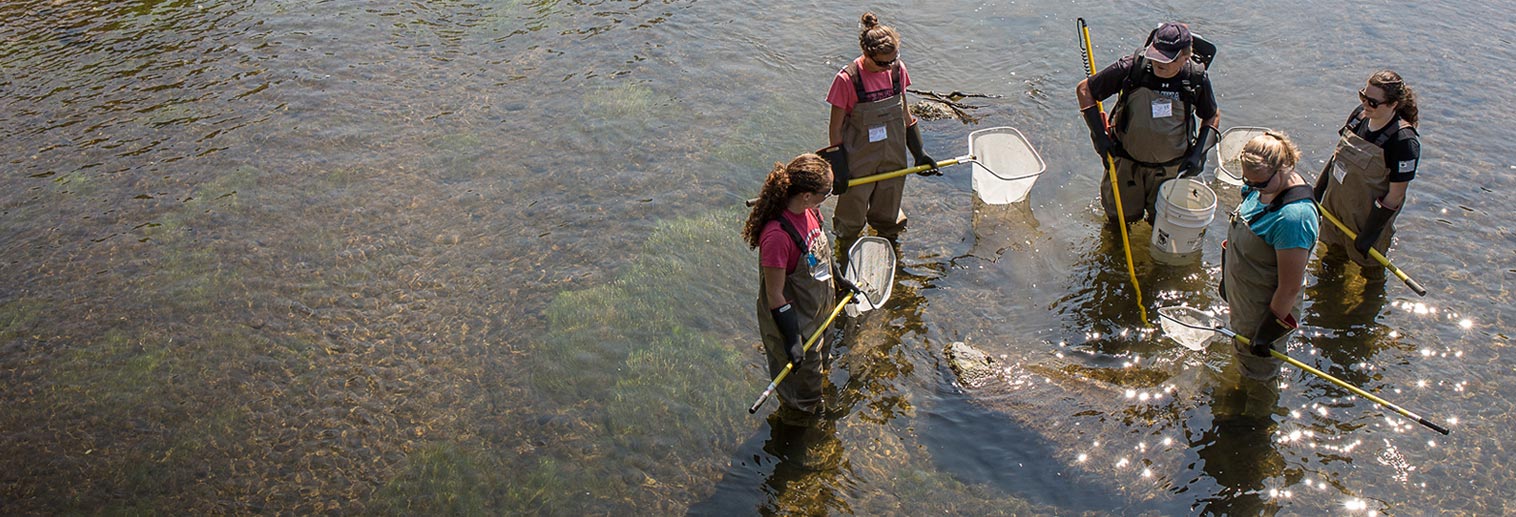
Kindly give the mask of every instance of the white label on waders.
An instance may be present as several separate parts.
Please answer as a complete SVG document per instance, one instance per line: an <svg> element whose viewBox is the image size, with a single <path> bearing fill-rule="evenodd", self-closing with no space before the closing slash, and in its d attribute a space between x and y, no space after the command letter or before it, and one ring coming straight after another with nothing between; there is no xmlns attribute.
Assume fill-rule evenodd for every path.
<svg viewBox="0 0 1516 517"><path fill-rule="evenodd" d="M887 130L887 126L883 125L872 127L869 128L869 142L872 143L883 141L887 138L888 134Z"/></svg>
<svg viewBox="0 0 1516 517"><path fill-rule="evenodd" d="M1332 174L1335 181L1340 184L1344 182L1347 171L1338 163L1334 162L1333 167Z"/></svg>
<svg viewBox="0 0 1516 517"><path fill-rule="evenodd" d="M832 270L830 261L821 259L814 253L808 253L806 257L810 267L810 271L813 278L819 281L829 281L832 277Z"/></svg>
<svg viewBox="0 0 1516 517"><path fill-rule="evenodd" d="M1166 98L1159 98L1152 101L1151 110L1152 108L1152 118L1156 119L1169 117L1173 115L1173 105L1171 100Z"/></svg>

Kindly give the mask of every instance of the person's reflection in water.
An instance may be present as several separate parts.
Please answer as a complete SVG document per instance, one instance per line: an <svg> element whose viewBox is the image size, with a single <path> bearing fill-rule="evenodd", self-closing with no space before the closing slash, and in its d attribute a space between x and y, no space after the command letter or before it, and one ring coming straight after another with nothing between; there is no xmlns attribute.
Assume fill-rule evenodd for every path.
<svg viewBox="0 0 1516 517"><path fill-rule="evenodd" d="M1344 274L1323 261L1321 265L1322 274L1308 290L1312 303L1305 308L1306 319L1320 329L1320 334L1309 338L1310 342L1325 358L1338 365L1349 365L1372 360L1379 350L1393 345L1392 329L1375 321L1383 313L1387 304L1386 283ZM1371 372L1352 368L1333 369L1330 373L1358 386L1372 381Z"/></svg>
<svg viewBox="0 0 1516 517"><path fill-rule="evenodd" d="M1112 224L1103 224L1100 233L1100 238L1093 248L1082 253L1083 257L1073 265L1074 277L1064 297L1055 302L1059 313L1072 313L1075 331L1100 333L1106 338L1093 340L1089 344L1101 353L1121 353L1129 351L1136 342L1142 340L1142 336L1131 336L1124 340L1117 338L1126 330L1136 330L1144 327L1126 268L1125 257L1118 228ZM1146 265L1142 260L1147 256L1134 250L1135 268L1140 279L1146 276ZM1139 242L1134 236L1129 236L1134 246Z"/></svg>
<svg viewBox="0 0 1516 517"><path fill-rule="evenodd" d="M688 514L720 516L753 514L776 515L842 514L853 512L839 493L845 465L843 444L836 434L836 424L846 414L842 411L825 410L818 414L808 414L781 407L768 416L763 427L735 452L731 468L706 500L691 506ZM826 400L837 400L836 389L828 382L825 395Z"/></svg>
<svg viewBox="0 0 1516 517"><path fill-rule="evenodd" d="M1219 393L1214 408L1213 428L1203 432L1190 446L1198 453L1204 474L1215 480L1219 487L1218 492L1197 500L1192 509L1203 515L1272 515L1280 509L1267 495L1266 480L1284 473L1284 460L1271 438L1277 424L1270 416L1254 416L1247 414L1246 407L1255 402L1247 398L1246 392L1225 383L1217 388ZM1254 392L1267 390L1248 390Z"/></svg>
<svg viewBox="0 0 1516 517"><path fill-rule="evenodd" d="M770 436L762 448L774 461L773 469L763 483L763 492L769 498L758 508L763 515L779 515L848 513L849 509L838 493L838 481L841 477L843 450L842 444L836 435L836 421L830 415L818 416L801 415L799 420L788 419L781 408L769 417Z"/></svg>

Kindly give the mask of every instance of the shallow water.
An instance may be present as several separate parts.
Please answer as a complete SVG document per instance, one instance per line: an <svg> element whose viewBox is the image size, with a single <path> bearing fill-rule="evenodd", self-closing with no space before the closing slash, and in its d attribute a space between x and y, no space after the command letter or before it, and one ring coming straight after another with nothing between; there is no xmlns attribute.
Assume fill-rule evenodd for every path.
<svg viewBox="0 0 1516 517"><path fill-rule="evenodd" d="M991 513L1502 513L1516 494L1503 444L1512 437L1510 347L1516 234L1504 215L1516 183L1501 134L1516 113L1493 86L1510 82L1512 18L1497 4L1142 3L966 2L874 7L901 32L915 88L1004 95L974 100L981 122L924 121L927 150L941 160L964 153L972 129L1018 127L1049 164L1026 202L1003 207L975 203L967 166L935 178L910 178L895 295L884 308L848 323L831 365L830 420L811 430L784 429L743 411L766 383L753 315L754 258L737 237L747 199L772 163L824 145L825 90L833 73L855 55L857 7L796 3L766 7L674 0L659 2L5 2L0 11L0 314L0 500L15 513L151 511L197 513ZM1303 329L1290 354L1453 429L1445 438L1318 379L1287 370L1277 425L1254 428L1216 419L1213 400L1228 378L1226 344L1192 353L1140 325L1115 230L1102 226L1096 195L1099 177L1071 91L1083 76L1073 19L1089 20L1101 64L1137 47L1151 25L1178 16L1221 47L1213 73L1226 127L1269 126L1293 135L1314 178L1364 78L1379 67L1399 70L1421 95L1424 159L1391 258L1432 292L1421 299L1392 278L1380 291L1312 264ZM1225 217L1217 217L1193 263L1161 266L1148 255L1149 226L1133 224L1130 237L1147 310L1180 303L1212 308ZM958 385L943 350L955 340L973 344L1006 365L1008 382L987 391ZM1223 211L1237 205L1236 189L1213 181Z"/></svg>

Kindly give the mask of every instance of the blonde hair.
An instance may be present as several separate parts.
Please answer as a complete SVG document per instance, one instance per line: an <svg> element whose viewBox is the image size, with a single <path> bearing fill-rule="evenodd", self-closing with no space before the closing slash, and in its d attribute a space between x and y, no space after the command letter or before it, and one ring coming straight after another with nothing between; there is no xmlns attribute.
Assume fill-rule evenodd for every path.
<svg viewBox="0 0 1516 517"><path fill-rule="evenodd" d="M867 12L861 16L859 39L860 47L864 54L869 57L892 54L898 50L900 38L894 28L880 24L878 17L873 12Z"/></svg>
<svg viewBox="0 0 1516 517"><path fill-rule="evenodd" d="M1272 171L1276 173L1284 171L1293 170L1300 157L1300 152L1297 146L1282 132L1270 130L1263 134L1253 138L1246 143L1240 157L1244 171Z"/></svg>
<svg viewBox="0 0 1516 517"><path fill-rule="evenodd" d="M778 218L791 198L806 192L821 192L830 188L828 177L831 172L831 164L817 154L807 153L798 156L786 164L776 162L766 179L761 189L758 201L753 207L745 223L742 233L745 240L751 248L757 248L764 224Z"/></svg>

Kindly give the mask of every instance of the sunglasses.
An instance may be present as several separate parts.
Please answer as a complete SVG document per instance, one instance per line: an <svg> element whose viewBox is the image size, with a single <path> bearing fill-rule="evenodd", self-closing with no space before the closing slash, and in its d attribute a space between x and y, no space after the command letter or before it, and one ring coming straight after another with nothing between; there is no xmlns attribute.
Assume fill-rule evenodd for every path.
<svg viewBox="0 0 1516 517"><path fill-rule="evenodd" d="M1244 185L1255 190L1262 190L1267 188L1279 171L1276 169L1268 178L1260 182L1256 182L1250 181L1245 178L1243 178Z"/></svg>
<svg viewBox="0 0 1516 517"><path fill-rule="evenodd" d="M880 60L871 56L870 59L877 66L883 68L891 68L898 60L898 55L896 58L885 61Z"/></svg>
<svg viewBox="0 0 1516 517"><path fill-rule="evenodd" d="M1360 100L1370 108L1377 108L1390 102L1388 101L1383 101L1372 98L1366 94L1366 87L1358 92Z"/></svg>

